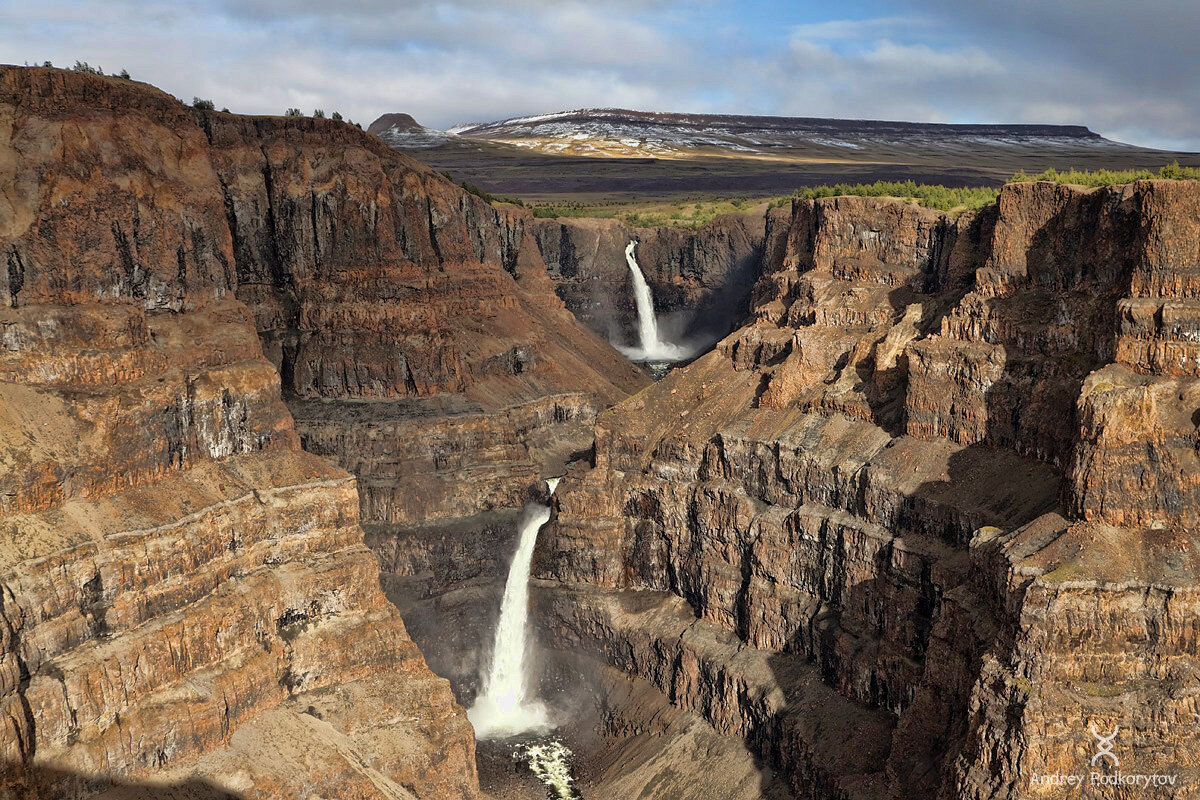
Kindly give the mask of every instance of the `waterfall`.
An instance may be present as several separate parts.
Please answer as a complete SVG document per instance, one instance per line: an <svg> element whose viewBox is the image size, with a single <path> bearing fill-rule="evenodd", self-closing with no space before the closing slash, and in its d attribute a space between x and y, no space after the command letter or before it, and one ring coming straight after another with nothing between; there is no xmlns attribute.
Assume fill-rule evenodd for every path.
<svg viewBox="0 0 1200 800"><path fill-rule="evenodd" d="M652 291L646 280L634 255L637 242L633 240L628 243L625 253L632 280L638 318L639 348L619 348L630 359L636 361L667 362L684 360L692 354L689 349L663 340L660 336L655 311Z"/></svg>
<svg viewBox="0 0 1200 800"><path fill-rule="evenodd" d="M517 550L510 568L502 601L500 617L496 631L490 668L484 679L482 692L468 713L478 739L495 738L533 731L543 732L552 727L543 704L527 697L526 651L527 644L528 589L532 557L538 531L550 518L550 507L531 502L525 508L519 525ZM552 495L558 483L557 477L546 481Z"/></svg>
<svg viewBox="0 0 1200 800"><path fill-rule="evenodd" d="M634 255L636 241L630 241L625 252L627 262L630 269L633 283L638 320L638 324L641 348L647 353L661 345L654 308L652 292L642 273Z"/></svg>

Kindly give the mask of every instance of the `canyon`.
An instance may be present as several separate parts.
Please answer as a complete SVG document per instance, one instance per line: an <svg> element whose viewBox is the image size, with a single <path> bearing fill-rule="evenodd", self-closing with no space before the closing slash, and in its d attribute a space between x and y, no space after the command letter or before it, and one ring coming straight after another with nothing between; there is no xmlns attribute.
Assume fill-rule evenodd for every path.
<svg viewBox="0 0 1200 800"><path fill-rule="evenodd" d="M1118 730L1121 770L1176 775L1174 785L1146 790L1154 797L1196 797L1200 763L1197 735L1197 552L1192 535L1200 398L1196 393L1195 264L1200 262L1200 186L1149 181L1094 191L1048 183L1007 185L995 207L957 217L869 197L797 201L753 288L751 320L704 356L599 417L593 466L572 469L556 493L557 510L534 565L553 636L651 683L722 732L740 738L802 798L1059 796L1034 777L1087 771L1098 732Z"/></svg>
<svg viewBox="0 0 1200 800"><path fill-rule="evenodd" d="M1113 731L1121 771L1177 776L1137 796L1200 797L1200 552L1193 541L1200 491L1200 182L1148 181L1093 190L1048 183L1009 184L988 208L958 216L882 198L826 198L720 218L699 230L629 228L614 220L534 219L526 209L485 202L372 136L334 119L249 117L190 108L144 83L52 69L0 67L0 517L6 556L0 563L0 797L325 797L402 800L544 795L514 779L507 755L478 741L464 710L478 700L524 505L550 509L533 548L529 608L538 649L534 687L579 758L577 784L585 798L1014 798L1062 796L1035 776L1089 771L1098 732ZM655 383L608 343L628 343L638 321L626 251L631 244L669 333L713 346Z"/></svg>
<svg viewBox="0 0 1200 800"><path fill-rule="evenodd" d="M343 122L256 118L196 111L145 84L60 70L0 68L0 210L2 365L0 508L7 555L2 568L3 796L52 798L141 791L203 796L476 797L474 733L446 681L432 673L380 586L379 561L363 540L390 541L398 527L518 505L550 464L589 444L596 411L646 383L645 377L572 317L555 296L522 216L500 212Z"/></svg>

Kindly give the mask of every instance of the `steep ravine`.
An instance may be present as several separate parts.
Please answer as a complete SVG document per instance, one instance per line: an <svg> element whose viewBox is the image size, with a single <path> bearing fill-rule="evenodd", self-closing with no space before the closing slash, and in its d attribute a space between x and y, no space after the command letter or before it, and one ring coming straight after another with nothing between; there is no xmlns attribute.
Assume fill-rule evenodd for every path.
<svg viewBox="0 0 1200 800"><path fill-rule="evenodd" d="M910 206L860 197L793 203L780 259L767 262L753 292L753 320L697 361L600 416L592 469L577 467L559 485L555 515L535 554L543 618L555 638L659 687L678 708L699 714L720 732L738 737L803 798L1006 798L1062 796L1034 776L1088 773L1098 731L1121 729L1116 744L1123 773L1176 775L1174 784L1140 789L1138 796L1193 797L1200 793L1198 568L1195 542L1200 399L1196 362L1200 185L1150 181L1092 191L1051 184L1008 185L994 208L956 218ZM1110 796L1105 786L1088 785L1079 796Z"/></svg>
<svg viewBox="0 0 1200 800"><path fill-rule="evenodd" d="M182 797L472 798L479 796L474 737L459 702L472 698L512 544L516 510L565 469L534 559L541 687L574 714L562 731L578 748L586 797L694 798L1054 797L1032 775L1082 771L1096 750L1088 727L1118 728L1122 770L1178 774L1177 784L1138 796L1195 797L1200 780L1197 554L1199 369L1200 193L1195 184L1149 182L1092 191L1045 184L1006 187L997 207L960 218L864 197L798 202L760 217L725 218L698 232L624 230L612 223L546 221L490 206L349 126L329 120L255 118L196 111L143 84L57 70L0 67L0 442L0 713L1 796L51 798L171 791ZM631 234L662 303L721 328L746 322L709 353L654 385L604 342L600 314L588 317L587 283L625 287L621 253Z"/></svg>
<svg viewBox="0 0 1200 800"><path fill-rule="evenodd" d="M348 125L323 120L240 117L196 111L145 84L59 70L0 67L0 444L0 528L9 554L0 564L0 779L2 797L75 798L111 790L253 797L468 798L478 795L472 731L447 682L430 671L380 587L378 558L364 546L363 520L375 544L419 560L424 544L397 546L407 529L516 507L573 452L589 447L595 413L645 384L645 377L562 308L526 227L528 217L499 212ZM477 561L495 558L498 544L486 541Z"/></svg>
<svg viewBox="0 0 1200 800"><path fill-rule="evenodd" d="M636 309L624 252L629 241L637 241L637 258L653 292L659 317L672 341L690 341L709 346L743 323L749 313L751 290L764 265L779 260L788 219L788 209L768 209L762 211L723 215L699 229L663 228L632 228L614 219L567 218L534 220L531 228L559 295L574 315L600 335L619 344L636 344Z"/></svg>

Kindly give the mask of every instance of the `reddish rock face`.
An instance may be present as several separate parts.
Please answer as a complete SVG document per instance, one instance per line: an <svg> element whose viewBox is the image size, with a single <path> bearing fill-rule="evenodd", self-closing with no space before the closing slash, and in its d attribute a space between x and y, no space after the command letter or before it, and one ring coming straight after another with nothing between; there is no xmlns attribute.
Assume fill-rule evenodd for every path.
<svg viewBox="0 0 1200 800"><path fill-rule="evenodd" d="M254 119L194 112L146 85L49 69L0 68L0 542L0 776L6 797L85 797L120 783L152 779L182 792L229 790L251 798L296 796L464 798L477 795L473 732L444 680L432 675L379 586L378 561L364 544L359 511L395 523L518 502L536 484L540 467L581 444L597 410L646 380L571 317L554 295L522 216L499 212L349 126L324 120ZM362 474L364 481L299 448L304 440ZM475 475L471 494L450 490L457 470Z"/></svg>
<svg viewBox="0 0 1200 800"><path fill-rule="evenodd" d="M1095 744L1088 726L1107 732L1119 726L1122 771L1179 774L1178 797L1193 796L1200 779L1200 749L1189 682L1195 682L1200 563L1194 545L1198 408L1190 304L1200 230L1200 184L1142 182L1092 191L1050 184L1010 184L995 207L956 219L916 207L861 197L794 203L777 255L766 261L753 293L752 321L710 353L599 417L594 469L577 469L558 487L556 517L540 541L534 569L545 580L547 622L564 638L659 686L684 708L699 710L718 729L740 736L787 778L798 797L1052 797L1031 787L1032 774L1087 772Z"/></svg>
<svg viewBox="0 0 1200 800"><path fill-rule="evenodd" d="M473 735L446 682L432 675L382 591L360 519L390 574L430 573L429 583L494 576L492 530L595 437L593 467L578 463L555 495L556 515L537 552L538 608L555 641L630 672L776 767L798 797L1030 797L1032 774L1077 773L1095 750L1089 729L1119 729L1122 770L1179 774L1180 798L1200 787L1195 691L1200 597L1193 534L1197 504L1196 296L1200 295L1200 187L1153 181L1093 191L1046 184L1008 186L997 207L960 218L864 197L799 202L756 223L724 221L703 233L639 232L681 305L705 301L748 251L757 265L747 324L694 364L603 413L646 380L571 316L552 291L528 215L492 208L350 127L326 120L243 118L193 111L142 84L52 70L0 68L0 664L0 782L11 797L83 797L152 778L183 794L226 790L252 797L470 798L477 794ZM591 234L537 222L542 250ZM486 566L448 568L445 554ZM624 230L596 232L623 247Z"/></svg>
<svg viewBox="0 0 1200 800"><path fill-rule="evenodd" d="M380 525L380 537L403 537L412 525L522 505L544 476L558 472L566 455L588 446L595 413L649 382L642 374L573 318L556 296L528 227L532 219L522 209L498 210L352 127L319 120L280 121L209 115L201 120L213 144L213 161L225 200L237 273L237 296L251 307L268 358L276 364L305 449L331 458L359 476L363 521Z"/></svg>

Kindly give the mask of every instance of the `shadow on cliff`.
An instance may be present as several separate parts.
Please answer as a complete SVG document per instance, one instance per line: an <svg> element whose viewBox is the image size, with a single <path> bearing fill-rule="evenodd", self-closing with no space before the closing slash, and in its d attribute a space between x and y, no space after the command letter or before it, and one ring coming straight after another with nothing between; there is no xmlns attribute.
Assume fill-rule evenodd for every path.
<svg viewBox="0 0 1200 800"><path fill-rule="evenodd" d="M989 366L1001 361L999 371L934 410L964 441L948 458L941 476L900 495L900 507L892 510L898 534L910 532L953 548L947 557L923 557L920 569L904 568L892 542L875 554L872 578L846 586L846 545L840 539L823 550L830 562L821 565L820 607L768 663L792 710L756 723L746 736L748 748L759 753L762 765L780 769L798 798L841 796L837 768L821 761L821 753L837 753L842 777L869 775L877 798L952 796L957 762L963 758L1001 782L1013 780L973 736L982 725L1011 726L1010 741L1020 740L1020 708L971 708L973 688L987 657L1010 662L1016 625L988 572L991 545L970 548L973 531L987 524L1010 530L1062 507L1077 427L1076 402L1087 374L1113 359L1117 336L1117 300L1126 293L1133 262L1107 257L1103 237L1090 238L1096 209L1067 204L1028 236L1025 255L1028 266L1015 292L982 299L997 331L1020 332L1024 343L997 341ZM987 263L996 218L989 214L976 223L965 270L933 269L923 290L899 289L889 297L899 314L908 303L930 301L919 327L922 335L935 333L975 283L974 269ZM858 372L875 422L896 437L907 433L907 368L878 375L869 368ZM816 671L829 692L825 702L814 703L803 674ZM1109 236L1136 240L1117 218ZM870 518L863 507L855 515Z"/></svg>
<svg viewBox="0 0 1200 800"><path fill-rule="evenodd" d="M683 331L684 341L704 343L703 351L707 352L715 343L748 321L750 314L750 302L753 288L759 275L765 250L765 242L760 242L751 251L737 258L719 285L706 295L693 312Z"/></svg>
<svg viewBox="0 0 1200 800"><path fill-rule="evenodd" d="M19 765L8 765L3 769L7 773L0 787L0 800L71 800L87 798L91 800L242 800L244 795L229 791L205 779L197 777L174 783L158 784L85 775L80 773L38 766L23 768Z"/></svg>
<svg viewBox="0 0 1200 800"><path fill-rule="evenodd" d="M994 447L966 447L949 458L943 479L923 483L901 498L894 515L903 531L952 549L948 555L924 555L922 549L902 548L893 539L871 556L869 577L855 581L852 573L866 573L865 563L851 563L861 543L846 540L842 532L821 530L823 563L817 565L819 604L807 612L781 650L765 660L786 702L783 711L769 718L756 720L746 735L747 748L789 784L797 799L841 797L850 786L869 785L877 798L946 797L956 759L969 747L971 693L987 652L1004 660L1014 641L1003 598L991 596L988 575L975 575L980 559L963 558L972 529L993 523L1009 530L1058 507L1057 483L1027 492L1015 491L1012 505L1001 503L959 515L951 510L955 495L967 499L990 462L993 484L1002 484L1004 476L996 474ZM980 630L994 632L988 640L976 638ZM945 597L953 591L958 599L947 607ZM742 621L738 637L747 640L747 628ZM764 796L773 782L763 777Z"/></svg>

